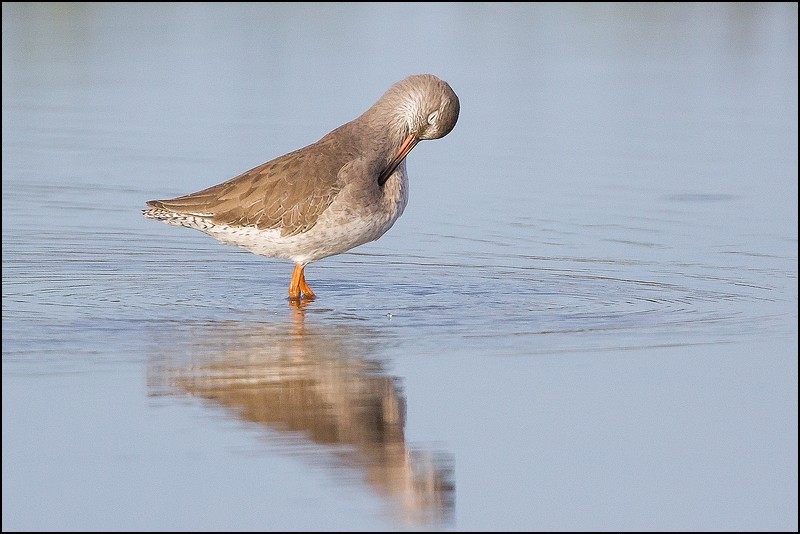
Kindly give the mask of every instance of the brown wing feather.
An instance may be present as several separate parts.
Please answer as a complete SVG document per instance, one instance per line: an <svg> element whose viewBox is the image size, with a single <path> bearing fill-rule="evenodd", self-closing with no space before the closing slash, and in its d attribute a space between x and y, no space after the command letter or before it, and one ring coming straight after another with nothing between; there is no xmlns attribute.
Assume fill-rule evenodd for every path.
<svg viewBox="0 0 800 534"><path fill-rule="evenodd" d="M282 235L289 236L307 231L315 225L318 218L329 206L344 184L340 181L339 170L354 157L353 151L341 145L341 137L337 146L332 146L330 135L312 145L267 162L225 182L194 193L167 200L148 201L147 205L179 213L207 218L216 223L237 226L254 226L260 229L281 229Z"/></svg>

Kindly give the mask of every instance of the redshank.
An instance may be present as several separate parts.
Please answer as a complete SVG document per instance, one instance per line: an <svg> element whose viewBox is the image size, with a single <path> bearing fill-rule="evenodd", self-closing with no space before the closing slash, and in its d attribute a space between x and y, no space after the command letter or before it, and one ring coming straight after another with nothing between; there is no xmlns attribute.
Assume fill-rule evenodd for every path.
<svg viewBox="0 0 800 534"><path fill-rule="evenodd" d="M223 243L244 248L258 255L292 260L295 265L288 291L290 300L310 299L315 296L305 280L304 267L311 262L344 252L382 236L403 212L408 200L408 181L405 158L420 140L439 139L448 134L457 123L460 107L458 98L448 83L430 74L411 76L395 84L361 116L335 129L315 143L267 162L225 182L194 193L168 200L150 200L144 217L202 231Z"/></svg>

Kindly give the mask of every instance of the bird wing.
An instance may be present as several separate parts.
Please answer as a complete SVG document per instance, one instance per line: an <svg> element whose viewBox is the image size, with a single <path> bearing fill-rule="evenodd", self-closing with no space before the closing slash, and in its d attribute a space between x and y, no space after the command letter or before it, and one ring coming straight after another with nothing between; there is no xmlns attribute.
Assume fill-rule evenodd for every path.
<svg viewBox="0 0 800 534"><path fill-rule="evenodd" d="M354 156L348 150L330 145L327 136L315 144L277 158L252 169L232 179L204 190L168 200L158 200L146 202L149 206L183 214L206 218L218 224L256 227L260 229L280 229L282 236L290 236L306 232L315 225L319 217L330 205L344 185L340 177L340 171Z"/></svg>

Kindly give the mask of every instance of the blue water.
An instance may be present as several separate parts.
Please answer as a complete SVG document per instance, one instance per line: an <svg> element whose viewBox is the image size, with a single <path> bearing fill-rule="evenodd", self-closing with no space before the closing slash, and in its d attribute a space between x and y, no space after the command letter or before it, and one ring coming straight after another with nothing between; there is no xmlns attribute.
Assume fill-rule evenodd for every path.
<svg viewBox="0 0 800 534"><path fill-rule="evenodd" d="M795 4L633 5L225 5L3 4L3 513L3 530L797 530L797 8ZM460 121L450 136L418 145L408 158L412 194L405 214L381 240L308 266L306 276L319 298L300 309L285 298L292 266L219 244L200 233L147 221L140 214L146 200L197 191L310 142L363 112L396 80L426 71L449 81L461 100Z"/></svg>

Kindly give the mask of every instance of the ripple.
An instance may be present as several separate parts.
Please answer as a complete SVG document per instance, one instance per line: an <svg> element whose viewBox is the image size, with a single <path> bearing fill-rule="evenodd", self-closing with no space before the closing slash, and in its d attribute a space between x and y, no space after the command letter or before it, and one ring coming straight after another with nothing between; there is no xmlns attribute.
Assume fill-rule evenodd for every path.
<svg viewBox="0 0 800 534"><path fill-rule="evenodd" d="M731 201L740 198L736 195L721 193L683 193L681 194L677 194L665 195L663 198L668 201L686 203L710 203Z"/></svg>
<svg viewBox="0 0 800 534"><path fill-rule="evenodd" d="M507 354L531 354L549 350L576 350L725 342L756 333L785 336L792 317L787 307L796 291L796 259L773 254L740 254L727 247L694 261L673 254L663 214L650 217L627 217L624 223L560 224L556 221L516 215L494 227L455 222L397 247L383 247L389 240L308 266L307 275L320 296L306 311L325 323L377 323L424 352L464 346ZM286 262L261 258L235 248L222 246L202 234L159 226L140 219L142 193L133 188L83 184L45 186L36 183L15 185L11 199L15 225L3 225L3 300L4 334L4 354L29 354L27 339L38 339L43 327L57 335L41 339L44 346L77 344L83 331L94 332L97 325L133 352L141 345L129 336L149 321L241 320L257 313L267 317L285 314L285 292L292 266ZM46 224L24 205L43 202L52 214ZM615 248L582 252L577 239L591 239ZM87 199L97 193L114 198L113 209L99 208ZM109 213L123 213L118 220Z"/></svg>

